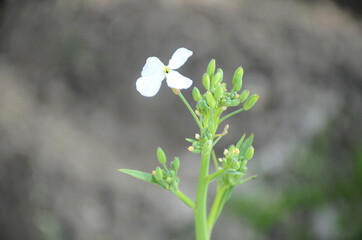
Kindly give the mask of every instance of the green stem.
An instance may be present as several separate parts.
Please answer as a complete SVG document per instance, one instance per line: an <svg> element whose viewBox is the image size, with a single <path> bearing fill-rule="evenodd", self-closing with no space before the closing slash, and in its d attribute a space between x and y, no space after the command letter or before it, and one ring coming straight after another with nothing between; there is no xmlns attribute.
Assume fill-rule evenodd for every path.
<svg viewBox="0 0 362 240"><path fill-rule="evenodd" d="M200 121L195 113L187 101L184 97L180 91L179 95L182 100L187 107L194 118L200 129L202 129L202 125Z"/></svg>
<svg viewBox="0 0 362 240"><path fill-rule="evenodd" d="M198 184L197 188L196 203L196 207L194 211L195 222L195 226L196 240L209 240L210 238L207 229L207 219L206 206L207 198L208 182L207 177L208 179L209 166L211 151L211 144L209 141L203 148L201 155L201 163Z"/></svg>
<svg viewBox="0 0 362 240"><path fill-rule="evenodd" d="M239 109L227 115L220 119L219 123L223 122L223 121L232 116L243 111L245 109L242 108L240 109Z"/></svg>
<svg viewBox="0 0 362 240"><path fill-rule="evenodd" d="M195 203L185 195L184 195L178 188L176 192L173 192L178 198L191 208L194 209L195 209Z"/></svg>
<svg viewBox="0 0 362 240"><path fill-rule="evenodd" d="M220 169L222 170L218 170L212 174L211 173L208 177L208 181L209 183L213 181L213 179L214 181L216 177L220 175L226 171L226 169Z"/></svg>
<svg viewBox="0 0 362 240"><path fill-rule="evenodd" d="M207 228L209 233L211 234L212 230L213 227L218 217L220 211L219 210L223 201L224 194L228 187L227 185L224 185L222 188L218 189L217 193L214 200L213 204L209 213L209 217L207 221Z"/></svg>

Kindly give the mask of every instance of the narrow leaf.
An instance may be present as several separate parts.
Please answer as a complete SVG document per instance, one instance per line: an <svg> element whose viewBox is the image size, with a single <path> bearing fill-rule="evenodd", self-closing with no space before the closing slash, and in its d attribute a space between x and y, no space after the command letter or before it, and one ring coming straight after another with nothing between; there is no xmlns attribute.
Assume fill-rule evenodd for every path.
<svg viewBox="0 0 362 240"><path fill-rule="evenodd" d="M118 171L122 172L129 175L141 180L151 183L158 184L154 179L152 175L152 174L136 170L126 169L118 169Z"/></svg>

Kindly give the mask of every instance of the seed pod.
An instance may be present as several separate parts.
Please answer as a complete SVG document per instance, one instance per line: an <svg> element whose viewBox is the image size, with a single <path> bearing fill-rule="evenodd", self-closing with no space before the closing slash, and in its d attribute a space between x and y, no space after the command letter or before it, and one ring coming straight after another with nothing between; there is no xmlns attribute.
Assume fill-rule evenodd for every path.
<svg viewBox="0 0 362 240"><path fill-rule="evenodd" d="M208 105L212 108L214 108L216 104L216 103L215 99L210 91L209 90L206 94L206 98Z"/></svg>
<svg viewBox="0 0 362 240"><path fill-rule="evenodd" d="M240 102L243 102L247 99L249 95L249 91L248 90L244 90L239 97Z"/></svg>
<svg viewBox="0 0 362 240"><path fill-rule="evenodd" d="M166 156L163 150L159 147L158 146L157 152L157 156L158 160L162 165L166 163Z"/></svg>
<svg viewBox="0 0 362 240"><path fill-rule="evenodd" d="M252 159L252 158L254 154L254 150L253 146L250 146L247 150L244 156L245 156L245 159L248 160Z"/></svg>
<svg viewBox="0 0 362 240"><path fill-rule="evenodd" d="M237 68L235 72L233 77L232 84L234 85L237 80L242 79L243 75L244 71L243 73L243 69L241 66Z"/></svg>
<svg viewBox="0 0 362 240"><path fill-rule="evenodd" d="M255 94L253 95L245 102L243 107L245 111L246 111L253 107L254 105L257 101L259 97L259 95Z"/></svg>
<svg viewBox="0 0 362 240"><path fill-rule="evenodd" d="M209 90L210 88L210 78L208 74L206 72L203 76L203 80L202 82L206 90Z"/></svg>
<svg viewBox="0 0 362 240"><path fill-rule="evenodd" d="M217 87L214 93L214 95L217 100L221 98L224 92L224 90L222 86L218 86L220 87Z"/></svg>
<svg viewBox="0 0 362 240"><path fill-rule="evenodd" d="M196 102L199 102L200 98L201 100L201 95L199 89L196 87L194 87L192 93L193 97Z"/></svg>
<svg viewBox="0 0 362 240"><path fill-rule="evenodd" d="M214 75L215 70L215 66L216 64L214 59L212 59L209 63L207 69L207 71L206 71L210 79L212 79L212 78Z"/></svg>

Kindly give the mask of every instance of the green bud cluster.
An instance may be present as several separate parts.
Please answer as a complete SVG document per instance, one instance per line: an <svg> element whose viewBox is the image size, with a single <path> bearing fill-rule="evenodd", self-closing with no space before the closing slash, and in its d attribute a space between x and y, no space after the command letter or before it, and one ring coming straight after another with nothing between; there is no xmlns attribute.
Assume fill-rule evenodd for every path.
<svg viewBox="0 0 362 240"><path fill-rule="evenodd" d="M250 135L244 142L245 137L245 133L235 147L235 145L232 145L227 149L224 150L224 157L219 159L222 164L222 169L228 170L228 173L222 176L220 180L221 182L225 182L231 185L237 185L238 181L246 174L247 168L247 162L252 159L254 152L254 148L252 145L254 134Z"/></svg>
<svg viewBox="0 0 362 240"><path fill-rule="evenodd" d="M153 171L152 172L152 176L156 183L168 190L175 191L178 189L178 185L180 181L178 177L177 178L177 173L180 166L180 162L178 157L175 157L173 161L170 164L171 168L169 169L167 168L166 161L166 156L163 150L159 147L157 150L157 157L159 162L161 163L162 167L158 167Z"/></svg>
<svg viewBox="0 0 362 240"><path fill-rule="evenodd" d="M227 84L223 80L224 73L220 68L215 71L216 67L216 63L213 58L209 63L205 73L203 74L202 83L206 91L203 95L198 88L194 87L192 92L193 98L196 102L196 112L200 119L202 126L207 134L206 135L204 141L212 140L216 133L220 118L222 113L230 107L236 107L243 103L244 110L249 110L255 104L258 99L258 95L254 94L249 99L249 91L245 90L241 91L242 87L243 77L244 72L242 67L238 67L233 75L232 84L232 88L229 92L227 89ZM192 147L188 149L195 153L199 153L202 146L202 141L192 142Z"/></svg>

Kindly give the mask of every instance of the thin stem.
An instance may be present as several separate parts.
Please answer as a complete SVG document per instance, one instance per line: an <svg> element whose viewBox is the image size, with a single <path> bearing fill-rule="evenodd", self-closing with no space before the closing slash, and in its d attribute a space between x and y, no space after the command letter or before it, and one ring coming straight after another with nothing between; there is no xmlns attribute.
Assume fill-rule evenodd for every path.
<svg viewBox="0 0 362 240"><path fill-rule="evenodd" d="M212 156L214 163L215 169L218 169L219 167L218 161L217 160L216 155L214 150L212 150Z"/></svg>
<svg viewBox="0 0 362 240"><path fill-rule="evenodd" d="M195 203L185 195L184 195L178 188L176 192L173 192L176 196L188 206L193 209L195 209Z"/></svg>
<svg viewBox="0 0 362 240"><path fill-rule="evenodd" d="M209 183L216 179L216 177L217 177L222 174L226 171L228 170L224 169L220 169L213 173L208 176L208 181Z"/></svg>
<svg viewBox="0 0 362 240"><path fill-rule="evenodd" d="M212 231L212 229L218 217L220 206L221 208L220 204L222 204L222 201L224 194L228 187L227 185L224 185L222 188L218 189L217 193L214 200L213 204L209 213L209 216L207 222L207 228L210 235Z"/></svg>
<svg viewBox="0 0 362 240"><path fill-rule="evenodd" d="M213 143L212 147L214 147L217 143L224 135L220 135Z"/></svg>
<svg viewBox="0 0 362 240"><path fill-rule="evenodd" d="M194 118L200 129L202 129L202 125L200 121L195 113L187 101L184 97L180 91L179 95L182 100L187 107Z"/></svg>
<svg viewBox="0 0 362 240"><path fill-rule="evenodd" d="M223 122L223 121L232 116L243 111L245 109L242 108L240 109L239 109L227 115L220 119L219 123Z"/></svg>
<svg viewBox="0 0 362 240"><path fill-rule="evenodd" d="M211 143L206 143L201 153L201 163L198 184L197 188L196 203L196 207L194 211L195 220L195 224L196 240L209 240L210 238L207 229L207 216L206 209L207 197L208 183L207 179L209 170L209 166L211 151Z"/></svg>

